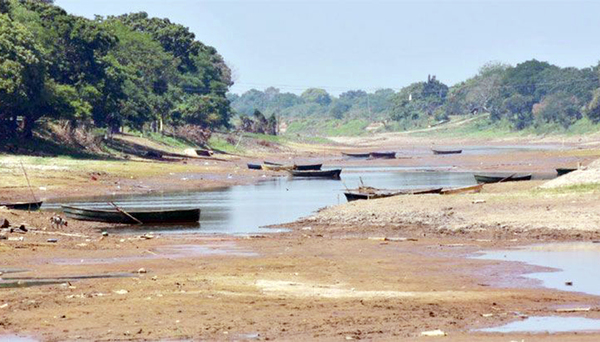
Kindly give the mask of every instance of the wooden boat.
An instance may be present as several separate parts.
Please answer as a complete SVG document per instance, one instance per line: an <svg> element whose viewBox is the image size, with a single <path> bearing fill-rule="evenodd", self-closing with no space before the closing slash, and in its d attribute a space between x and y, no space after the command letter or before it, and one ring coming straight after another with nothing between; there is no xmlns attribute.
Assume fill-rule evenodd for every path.
<svg viewBox="0 0 600 342"><path fill-rule="evenodd" d="M359 200L367 200L385 198L403 195L411 195L434 194L440 194L443 189L441 188L412 189L404 190L399 190L395 191L391 190L384 190L367 187L361 187L357 190L353 190L345 192L344 193L348 202Z"/></svg>
<svg viewBox="0 0 600 342"><path fill-rule="evenodd" d="M395 159L396 155L396 152L371 152L370 154L370 158L375 159Z"/></svg>
<svg viewBox="0 0 600 342"><path fill-rule="evenodd" d="M90 209L63 205L62 208L66 216L72 219L85 221L89 221L124 224L133 224L140 223L133 219L133 217L144 224L157 223L165 224L198 222L200 218L200 209L195 208L191 209L159 210L144 210L146 211L133 210L125 212L114 209Z"/></svg>
<svg viewBox="0 0 600 342"><path fill-rule="evenodd" d="M278 166L282 166L283 164L273 162L265 161L262 163L266 165Z"/></svg>
<svg viewBox="0 0 600 342"><path fill-rule="evenodd" d="M213 155L215 153L211 150L199 149L195 150L195 151L198 156L207 156L209 157Z"/></svg>
<svg viewBox="0 0 600 342"><path fill-rule="evenodd" d="M288 172L294 177L317 178L340 179L340 175L342 171L341 169L334 169L332 170L318 170L308 171L288 170Z"/></svg>
<svg viewBox="0 0 600 342"><path fill-rule="evenodd" d="M295 165L295 170L303 171L314 170L321 170L322 166L322 164L308 164L304 165Z"/></svg>
<svg viewBox="0 0 600 342"><path fill-rule="evenodd" d="M348 153L342 152L342 155L347 157L354 158L368 158L370 157L370 153Z"/></svg>
<svg viewBox="0 0 600 342"><path fill-rule="evenodd" d="M463 150L442 150L432 149L432 150L435 155L439 155L456 154L461 154Z"/></svg>
<svg viewBox="0 0 600 342"><path fill-rule="evenodd" d="M28 210L33 211L38 210L42 207L43 201L38 201L40 202L22 202L4 203L0 203L0 207L5 207L9 209L20 210Z"/></svg>
<svg viewBox="0 0 600 342"><path fill-rule="evenodd" d="M577 170L577 168L557 168L556 170L557 174L559 177L569 173Z"/></svg>
<svg viewBox="0 0 600 342"><path fill-rule="evenodd" d="M480 193L484 185L484 183L480 184L469 186L450 188L443 189L441 193L444 195L458 194L463 193Z"/></svg>
<svg viewBox="0 0 600 342"><path fill-rule="evenodd" d="M531 174L520 176L513 175L507 176L498 176L480 175L476 175L478 174L474 175L475 178L478 183L493 183L506 182L523 181L527 181L531 180L532 176Z"/></svg>
<svg viewBox="0 0 600 342"><path fill-rule="evenodd" d="M253 164L249 163L247 164L248 168L248 169L257 170L261 170L262 168L260 164Z"/></svg>
<svg viewBox="0 0 600 342"><path fill-rule="evenodd" d="M261 168L266 171L283 171L294 170L296 166L292 165L274 165L264 164L260 166L262 167Z"/></svg>

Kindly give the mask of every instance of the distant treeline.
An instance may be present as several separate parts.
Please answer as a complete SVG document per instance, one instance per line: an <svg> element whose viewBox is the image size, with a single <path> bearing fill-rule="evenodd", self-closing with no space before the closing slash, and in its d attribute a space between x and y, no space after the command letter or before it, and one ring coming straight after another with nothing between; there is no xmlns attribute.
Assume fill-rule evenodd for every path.
<svg viewBox="0 0 600 342"><path fill-rule="evenodd" d="M215 49L198 41L188 28L165 19L151 18L144 12L113 17L97 17L93 20L68 14L50 1L16 0L0 0L0 136L31 136L35 124L41 119L63 120L73 127L85 125L104 128L114 131L125 125L139 130L152 124L155 128L164 125L195 125L206 128L228 126L232 112L226 94L231 83L231 72Z"/></svg>
<svg viewBox="0 0 600 342"><path fill-rule="evenodd" d="M241 95L228 94L234 109L242 115L249 115L256 109L268 114L275 113L283 117L294 118L320 117L324 118L347 119L365 118L372 121L378 120L394 122L406 128L447 120L451 115L466 115L478 113L489 113L492 121L506 121L516 130L537 126L555 125L566 128L586 116L593 122L600 122L600 93L599 66L584 69L564 68L535 60L530 60L514 66L492 62L482 67L476 76L452 86L446 85L431 75L426 81L414 83L395 92L389 88L370 93L360 90L347 91L336 98L322 89L310 88L299 96L291 93L281 93L277 88L269 88L264 91L250 90Z"/></svg>

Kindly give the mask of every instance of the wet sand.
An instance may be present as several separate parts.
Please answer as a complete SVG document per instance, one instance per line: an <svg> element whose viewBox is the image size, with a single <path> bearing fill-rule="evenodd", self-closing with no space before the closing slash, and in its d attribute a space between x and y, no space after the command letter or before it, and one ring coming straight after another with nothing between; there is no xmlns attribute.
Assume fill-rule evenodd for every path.
<svg viewBox="0 0 600 342"><path fill-rule="evenodd" d="M521 275L541 269L518 263L466 258L479 252L546 241L589 241L600 238L597 228L578 226L581 217L595 216L598 193L573 194L547 193L537 196L529 187L538 183L492 185L479 195L425 196L386 199L330 208L310 218L288 225L290 232L245 237L143 234L101 236L101 231L111 226L72 221L60 229L49 227L50 212L31 213L2 210L0 216L31 228L26 234L7 234L13 240L0 240L0 269L28 269L27 273L3 273L2 278L61 278L72 276L128 273L132 277L76 280L53 285L0 289L0 323L2 333L29 336L42 340L173 340L186 339L227 340L437 340L420 336L423 331L442 329L448 341L597 341L599 333L521 334L484 333L471 331L520 320L525 316L574 316L600 319L600 298L593 296L541 288L540 284ZM377 165L403 165L409 161L428 166L450 162L460 169L502 170L549 173L556 164L586 162L596 158L600 151L575 149L562 151L537 151L484 156L464 156L450 159L443 156L377 161ZM275 160L324 160L337 165L364 163L339 159L337 150L270 156ZM182 173L135 179L147 186L168 190L178 188ZM198 186L220 186L228 184L230 171L225 167L198 181ZM241 169L248 158L235 161L243 175L234 180L247 183L263 177ZM82 192L105 191L115 184L92 181L88 187L81 181ZM593 309L582 313L557 313L555 309L566 306L585 306ZM548 220L542 214L547 205L558 220ZM67 188L57 188L56 196L74 196ZM473 204L474 196L485 196L483 206ZM506 219L513 212L521 212L512 219ZM547 226L554 221L558 227Z"/></svg>

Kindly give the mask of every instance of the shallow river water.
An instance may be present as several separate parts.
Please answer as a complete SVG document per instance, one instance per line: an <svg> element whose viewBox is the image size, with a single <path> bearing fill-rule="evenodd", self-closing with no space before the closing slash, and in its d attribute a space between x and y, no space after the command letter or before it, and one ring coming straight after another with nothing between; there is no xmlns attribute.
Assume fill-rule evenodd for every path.
<svg viewBox="0 0 600 342"><path fill-rule="evenodd" d="M344 168L341 180L315 179L294 179L286 177L263 181L256 184L230 187L208 191L196 191L93 198L68 202L72 205L96 208L110 208L106 201L112 201L125 209L156 209L201 207L200 224L195 226L145 227L143 229L159 230L163 233L206 233L249 234L265 232L273 232L275 230L260 228L264 226L290 222L313 213L320 208L346 202L343 192L345 187L356 188L362 179L366 185L383 188L395 189L462 186L475 184L474 176L470 173L439 171L434 172L422 170L402 168ZM58 209L62 203L46 203L43 209ZM139 232L139 228L134 229Z"/></svg>

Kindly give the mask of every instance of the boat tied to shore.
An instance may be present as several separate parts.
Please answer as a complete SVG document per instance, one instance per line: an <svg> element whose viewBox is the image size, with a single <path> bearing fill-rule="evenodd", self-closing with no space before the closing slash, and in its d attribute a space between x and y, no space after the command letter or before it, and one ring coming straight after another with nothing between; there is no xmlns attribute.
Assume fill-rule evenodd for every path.
<svg viewBox="0 0 600 342"><path fill-rule="evenodd" d="M449 150L443 149L445 150L437 149L432 149L432 152L436 155L441 155L458 154L462 154L463 150L461 149L453 150Z"/></svg>
<svg viewBox="0 0 600 342"><path fill-rule="evenodd" d="M36 211L40 209L43 203L43 201L36 201L34 202L20 202L4 203L0 203L0 207L5 207L9 209L17 210L21 210Z"/></svg>

